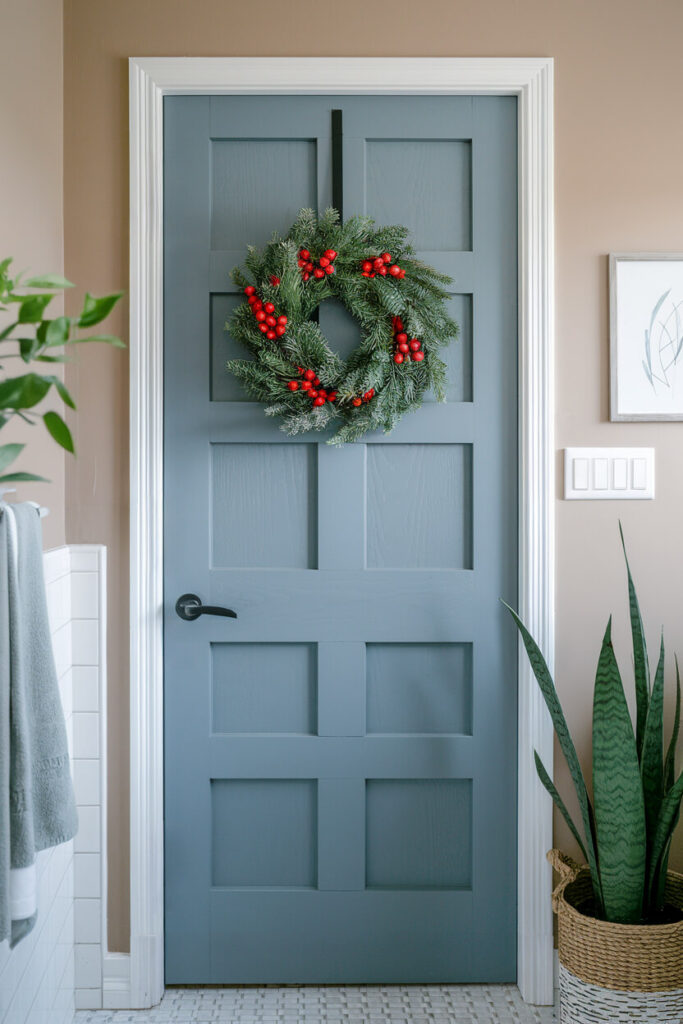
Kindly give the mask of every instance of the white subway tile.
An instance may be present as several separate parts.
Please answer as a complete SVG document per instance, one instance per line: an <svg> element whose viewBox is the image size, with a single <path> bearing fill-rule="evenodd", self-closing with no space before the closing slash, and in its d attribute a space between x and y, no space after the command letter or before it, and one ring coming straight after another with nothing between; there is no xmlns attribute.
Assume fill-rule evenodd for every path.
<svg viewBox="0 0 683 1024"><path fill-rule="evenodd" d="M43 554L43 562L46 585L54 580L68 574L70 570L71 555L70 550L66 545L61 547L47 550Z"/></svg>
<svg viewBox="0 0 683 1024"><path fill-rule="evenodd" d="M86 571L98 571L98 555L96 551L81 548L78 546L71 547L71 569L72 573Z"/></svg>
<svg viewBox="0 0 683 1024"><path fill-rule="evenodd" d="M98 1009L102 1009L102 992L101 988L86 989L76 988L75 995L75 1010Z"/></svg>
<svg viewBox="0 0 683 1024"><path fill-rule="evenodd" d="M99 758L100 751L99 734L99 714L90 712L74 712L72 716L74 744L74 758L93 759Z"/></svg>
<svg viewBox="0 0 683 1024"><path fill-rule="evenodd" d="M101 812L99 806L87 806L79 809L79 829L74 841L74 848L77 853L91 852L99 853L101 849Z"/></svg>
<svg viewBox="0 0 683 1024"><path fill-rule="evenodd" d="M72 663L72 631L70 623L66 623L60 627L57 631L52 634L52 644L56 671L58 679L62 677L70 668Z"/></svg>
<svg viewBox="0 0 683 1024"><path fill-rule="evenodd" d="M86 989L100 987L102 979L101 974L102 959L101 954L101 946L97 944L81 944L77 943L75 947L75 975L76 987Z"/></svg>
<svg viewBox="0 0 683 1024"><path fill-rule="evenodd" d="M71 617L75 619L97 619L99 612L99 577L97 572L71 572L71 606L72 612Z"/></svg>
<svg viewBox="0 0 683 1024"><path fill-rule="evenodd" d="M71 671L73 694L73 710L83 712L99 712L99 669L95 666L74 666Z"/></svg>
<svg viewBox="0 0 683 1024"><path fill-rule="evenodd" d="M74 893L77 898L99 898L101 894L100 873L101 859L99 854L89 853L76 853L74 857Z"/></svg>
<svg viewBox="0 0 683 1024"><path fill-rule="evenodd" d="M72 770L77 805L81 807L92 805L99 805L101 801L100 786L100 762L94 759L87 760L75 759Z"/></svg>
<svg viewBox="0 0 683 1024"><path fill-rule="evenodd" d="M80 898L75 900L74 907L74 935L76 943L98 943L101 938L101 899L91 898L86 899Z"/></svg>
<svg viewBox="0 0 683 1024"><path fill-rule="evenodd" d="M73 619L71 624L72 640L72 665L99 665L99 624L97 620L87 619Z"/></svg>
<svg viewBox="0 0 683 1024"><path fill-rule="evenodd" d="M70 576L65 575L46 584L46 596L49 621L51 632L54 632L70 620L72 615Z"/></svg>

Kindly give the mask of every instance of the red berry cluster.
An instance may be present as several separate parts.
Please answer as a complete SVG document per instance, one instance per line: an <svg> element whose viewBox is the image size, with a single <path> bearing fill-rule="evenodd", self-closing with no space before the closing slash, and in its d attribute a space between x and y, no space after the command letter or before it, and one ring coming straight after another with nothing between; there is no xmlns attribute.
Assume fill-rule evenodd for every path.
<svg viewBox="0 0 683 1024"><path fill-rule="evenodd" d="M290 380L287 385L288 389L293 392L301 389L312 402L312 407L317 408L323 406L326 402L335 403L338 393L334 390L328 391L321 387L320 380L313 370L301 367L297 367L298 372L303 378L301 382L294 380Z"/></svg>
<svg viewBox="0 0 683 1024"><path fill-rule="evenodd" d="M405 270L399 267L397 263L392 263L392 258L390 252L385 252L380 256L366 259L361 263L362 276L372 278L377 275L382 276L387 276L387 274L399 280L405 278Z"/></svg>
<svg viewBox="0 0 683 1024"><path fill-rule="evenodd" d="M360 407L363 403L367 403L372 400L375 395L375 390L376 389L372 388L366 391L362 397L354 397L352 400L352 405L355 407Z"/></svg>
<svg viewBox="0 0 683 1024"><path fill-rule="evenodd" d="M286 331L287 319L285 315L275 316L275 305L271 302L263 303L257 294L254 286L249 285L244 290L255 319L261 332L270 340L283 336Z"/></svg>
<svg viewBox="0 0 683 1024"><path fill-rule="evenodd" d="M404 331L404 326L402 320L398 317L393 317L392 321L394 337L394 354L393 359L396 364L400 364L407 360L409 355L412 361L421 362L424 358L424 353L421 348L421 342L416 338L408 339L407 335Z"/></svg>
<svg viewBox="0 0 683 1024"><path fill-rule="evenodd" d="M301 269L303 281L306 282L312 277L318 280L323 279L326 275L331 277L335 272L334 261L337 256L337 251L330 249L325 250L324 255L317 260L317 266L315 259L307 249L302 248L299 253L298 265Z"/></svg>

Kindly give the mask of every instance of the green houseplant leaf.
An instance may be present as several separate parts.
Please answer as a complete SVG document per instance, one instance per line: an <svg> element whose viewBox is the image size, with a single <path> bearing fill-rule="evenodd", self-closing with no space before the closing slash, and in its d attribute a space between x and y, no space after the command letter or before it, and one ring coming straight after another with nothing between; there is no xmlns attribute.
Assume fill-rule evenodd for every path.
<svg viewBox="0 0 683 1024"><path fill-rule="evenodd" d="M635 736L611 640L611 617L603 639L595 682L593 713L593 784L596 826L600 863L600 875L605 913L611 922L636 923L642 918L645 887L646 851L646 823L644 802Z"/></svg>
<svg viewBox="0 0 683 1024"><path fill-rule="evenodd" d="M519 617L510 606L506 604L520 633L533 671L552 719L556 734L570 771L580 807L585 838L585 846L596 902L601 913L603 908L602 891L596 852L597 847L593 809L589 799L585 782L575 747L568 729L555 686L542 653Z"/></svg>
<svg viewBox="0 0 683 1024"><path fill-rule="evenodd" d="M554 801L586 859L587 855L586 848L578 830L565 805L559 793L551 779L538 753L534 750L534 758L538 776L541 782Z"/></svg>
<svg viewBox="0 0 683 1024"><path fill-rule="evenodd" d="M660 654L650 697L641 753L641 772L648 836L653 836L660 811L661 803L664 793L663 762L663 716L664 694L664 671L665 659L663 636L660 643Z"/></svg>
<svg viewBox="0 0 683 1024"><path fill-rule="evenodd" d="M20 275L11 275L11 258L0 259L0 310L17 309L16 319L0 331L2 354L0 358L0 429L16 416L31 426L41 420L51 436L65 450L74 452L72 433L57 411L37 412L36 408L54 387L65 404L74 410L76 404L61 377L30 372L12 377L2 375L6 359L19 358L28 364L69 362L69 357L62 350L73 344L100 341L116 347L125 347L119 338L108 334L80 337L76 332L79 327L90 328L104 320L124 293L115 293L99 298L86 293L80 317L59 316L52 319L45 317L45 311L58 290L72 287L72 283L61 275L47 274L31 277L24 281ZM0 446L0 479L1 483L43 481L43 477L22 470L2 472L17 456L23 446ZM25 288L42 290L33 294L27 294Z"/></svg>
<svg viewBox="0 0 683 1024"><path fill-rule="evenodd" d="M675 758L680 726L681 710L681 688L678 658L675 658L676 674L676 699L674 723L665 763L664 780L664 785L666 792L673 787L675 779Z"/></svg>
<svg viewBox="0 0 683 1024"><path fill-rule="evenodd" d="M68 427L60 415L52 410L43 415L43 420L48 431L55 441L63 448L71 453L75 451L72 437Z"/></svg>
<svg viewBox="0 0 683 1024"><path fill-rule="evenodd" d="M619 530L627 570L628 582L629 610L632 638L635 678L636 700L636 740L639 757L641 753L649 703L650 680L648 656L646 643L639 604L628 560L622 526L620 521Z"/></svg>
<svg viewBox="0 0 683 1024"><path fill-rule="evenodd" d="M4 471L18 456L24 448L25 444L13 443L0 446L0 472Z"/></svg>

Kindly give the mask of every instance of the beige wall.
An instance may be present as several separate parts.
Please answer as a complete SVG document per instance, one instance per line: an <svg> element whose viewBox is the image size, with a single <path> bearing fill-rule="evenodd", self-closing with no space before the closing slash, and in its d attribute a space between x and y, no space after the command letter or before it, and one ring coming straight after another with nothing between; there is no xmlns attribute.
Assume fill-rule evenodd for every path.
<svg viewBox="0 0 683 1024"><path fill-rule="evenodd" d="M373 4L352 0L336 3L204 0L65 0L65 171L66 265L68 274L102 290L120 287L127 277L127 59L129 55L553 56L556 61L557 304L557 445L630 444L656 445L658 465L658 500L644 503L562 503L557 504L557 657L559 686L583 756L589 753L592 682L600 637L610 610L617 612L616 641L627 669L625 589L616 522L622 516L653 645L663 623L670 646L683 652L683 545L681 538L683 424L608 424L607 253L611 250L683 250L681 91L680 45L683 38L683 7L678 0L476 0L430 0ZM110 550L110 797L111 947L128 949L127 882L128 745L127 736L127 364L120 352L100 350L87 353L69 376L81 385L77 439L82 457L68 470L67 529L71 541L104 541ZM111 326L126 334L126 309L119 310ZM562 826L557 841L571 849ZM683 865L683 842L678 844L678 866Z"/></svg>
<svg viewBox="0 0 683 1024"><path fill-rule="evenodd" d="M63 24L61 0L0 0L0 191L2 212L0 222L0 258L14 256L13 270L63 273ZM0 434L0 443L21 441L29 445L12 469L34 472L49 479L52 483L16 485L18 493L11 498L35 500L50 507L50 515L43 523L44 545L50 547L65 543L64 491L65 456L40 425L32 428L14 421ZM21 373L23 364L13 360L6 368L13 375ZM62 404L50 399L45 406L60 409ZM60 299L49 310L61 312Z"/></svg>

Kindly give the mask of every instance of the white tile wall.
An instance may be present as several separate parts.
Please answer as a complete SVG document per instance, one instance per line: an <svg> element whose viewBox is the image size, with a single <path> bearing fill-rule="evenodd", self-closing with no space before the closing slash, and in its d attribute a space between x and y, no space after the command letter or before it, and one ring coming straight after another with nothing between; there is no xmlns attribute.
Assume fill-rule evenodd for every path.
<svg viewBox="0 0 683 1024"><path fill-rule="evenodd" d="M105 626L104 619L105 550L100 545L63 547L45 553L44 561L49 614L58 678L69 738L80 825L76 840L38 855L39 917L34 931L11 952L7 943L0 944L0 1024L71 1024L75 1006L94 1008L102 1007L102 958L103 926L106 916L101 901L104 839L104 789L100 761L104 754L103 723L98 712L104 705Z"/></svg>

